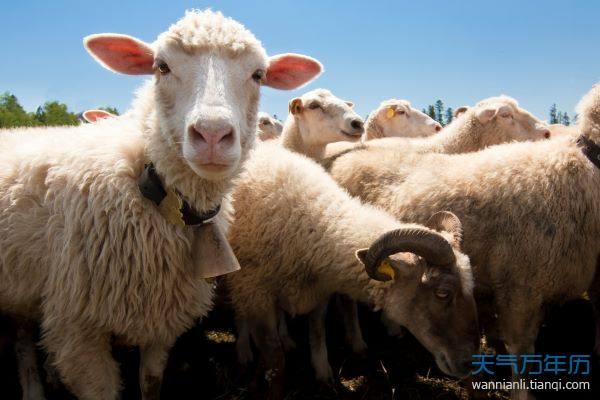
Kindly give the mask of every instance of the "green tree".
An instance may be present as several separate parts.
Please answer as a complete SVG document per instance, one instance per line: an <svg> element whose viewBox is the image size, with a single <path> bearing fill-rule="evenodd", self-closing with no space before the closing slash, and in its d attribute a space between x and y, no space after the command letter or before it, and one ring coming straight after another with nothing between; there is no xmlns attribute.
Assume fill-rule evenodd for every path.
<svg viewBox="0 0 600 400"><path fill-rule="evenodd" d="M570 118L567 112L564 112L562 116L562 118L561 123L566 126L569 126L571 122L570 119Z"/></svg>
<svg viewBox="0 0 600 400"><path fill-rule="evenodd" d="M550 124L554 124L558 123L559 120L558 115L557 106L555 103L551 105L550 111Z"/></svg>
<svg viewBox="0 0 600 400"><path fill-rule="evenodd" d="M426 112L424 112L432 118L432 119L436 119L436 111L434 105L429 105Z"/></svg>
<svg viewBox="0 0 600 400"><path fill-rule="evenodd" d="M450 107L446 108L445 119L446 124L450 124L453 120L454 116L454 110Z"/></svg>
<svg viewBox="0 0 600 400"><path fill-rule="evenodd" d="M444 106L443 102L439 99L435 102L434 109L435 107L435 117L434 119L442 125L446 125L444 123Z"/></svg>
<svg viewBox="0 0 600 400"><path fill-rule="evenodd" d="M57 101L48 101L43 106L39 106L35 114L35 118L39 123L41 125L50 126L73 125L78 125L79 123L76 114L69 112L66 105Z"/></svg>
<svg viewBox="0 0 600 400"><path fill-rule="evenodd" d="M27 126L31 126L33 123L31 116L25 111L18 101L17 97L5 91L0 97L0 128L6 128Z"/></svg>
<svg viewBox="0 0 600 400"><path fill-rule="evenodd" d="M107 107L101 107L98 109L103 110L115 115L121 115L116 107L109 106L105 106Z"/></svg>

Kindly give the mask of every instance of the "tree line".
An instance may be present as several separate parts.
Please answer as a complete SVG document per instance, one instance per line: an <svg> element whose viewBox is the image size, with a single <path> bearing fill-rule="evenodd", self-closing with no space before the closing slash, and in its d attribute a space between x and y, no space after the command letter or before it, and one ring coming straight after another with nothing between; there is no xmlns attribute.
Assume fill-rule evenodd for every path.
<svg viewBox="0 0 600 400"><path fill-rule="evenodd" d="M422 112L426 114L444 126L452 122L454 115L454 110L450 107L446 108L442 100L438 99L435 103L428 106L422 109ZM577 115L571 118L566 111L560 111L555 103L550 106L548 124L562 124L568 126L576 121Z"/></svg>
<svg viewBox="0 0 600 400"><path fill-rule="evenodd" d="M0 95L0 128L43 126L78 125L80 121L78 117L79 114L69 110L66 104L56 101L49 101L38 107L35 112L28 112L23 109L16 96L8 92L6 92ZM449 124L454 118L454 112L453 108L445 106L442 100L438 99L435 103L427 106L422 111L438 122L443 126ZM571 118L566 111L562 111L558 109L556 104L552 104L549 111L549 124L559 124L569 125L575 121L576 117ZM114 114L119 115L118 110L114 107L99 107Z"/></svg>
<svg viewBox="0 0 600 400"><path fill-rule="evenodd" d="M56 101L48 101L37 108L35 112L26 112L15 95L7 92L0 95L0 128L27 127L77 125L81 123L77 113L70 111L66 104ZM118 110L114 107L101 107L105 110L117 115L119 114Z"/></svg>

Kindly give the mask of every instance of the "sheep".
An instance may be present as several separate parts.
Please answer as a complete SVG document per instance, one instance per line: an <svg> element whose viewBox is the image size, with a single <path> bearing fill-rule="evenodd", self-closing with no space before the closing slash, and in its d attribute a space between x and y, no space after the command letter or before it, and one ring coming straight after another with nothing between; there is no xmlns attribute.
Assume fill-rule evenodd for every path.
<svg viewBox="0 0 600 400"><path fill-rule="evenodd" d="M323 70L320 62L302 55L284 54L268 58L260 42L241 24L217 12L192 10L150 44L127 35L109 34L90 35L84 39L84 46L98 62L111 71L134 75L154 75L140 90L131 110L125 115L71 128L26 129L3 131L0 135L0 307L0 311L42 321L43 347L49 352L64 383L80 399L117 399L120 385L119 367L110 354L111 336L122 343L141 347L140 384L143 399L157 398L169 350L176 338L212 307L213 287L205 278L240 268L225 240L228 204L224 198L254 142L260 85L292 90L316 77ZM221 202L225 211L218 213Z"/></svg>
<svg viewBox="0 0 600 400"><path fill-rule="evenodd" d="M289 103L289 114L284 124L281 140L282 145L286 148L314 159L319 160L323 158L327 144L339 141L359 142L364 130L364 122L354 111L352 102L342 100L333 95L328 89L315 89L293 99Z"/></svg>
<svg viewBox="0 0 600 400"><path fill-rule="evenodd" d="M460 117L447 126L438 134L426 138L406 139L389 139L370 142L374 145L382 145L389 146L391 142L398 147L408 150L421 152L462 153L476 151L489 146L512 141L537 140L549 138L551 134L546 124L519 106L515 99L503 95L482 100L472 107L463 111Z"/></svg>
<svg viewBox="0 0 600 400"><path fill-rule="evenodd" d="M362 204L336 185L330 176L314 161L269 143L261 143L253 151L244 171L237 180L232 196L234 215L229 234L229 240L242 267L242 272L226 276L239 334L237 346L240 363L245 364L252 359L249 335L265 358L271 379L282 371L284 361L283 348L278 332L282 310L293 316L309 314L311 358L318 380L326 382L333 378L327 359L323 321L328 299L332 293L343 293L354 299L373 304L391 320L405 325L435 357L439 367L450 375L461 376L468 372L471 354L479 347L476 313L471 296L471 281L468 258L460 252L460 221L450 213L439 213L428 221L427 227L400 223L381 210ZM432 252L444 248L452 262L436 260L414 248L393 245L391 237L400 238L401 232L410 232L421 239L434 235L428 246ZM391 268L384 266L390 276L373 271L385 257L368 255L381 245L390 247L384 254L404 252L390 257ZM436 289L429 286L434 280Z"/></svg>
<svg viewBox="0 0 600 400"><path fill-rule="evenodd" d="M550 131L546 124L542 122L525 110L519 107L515 100L507 96L498 96L482 100L473 107L468 107L450 124L438 134L425 138L385 138L368 141L362 144L332 144L327 147L325 156L321 163L329 171L334 163L339 171L339 177L351 194L378 197L380 184L370 176L389 166L397 182L410 175L418 163L429 153L441 153L450 154L474 152L490 146L512 141L535 141L550 138ZM383 156L369 156L378 152L378 149L389 149L391 152L382 152Z"/></svg>
<svg viewBox="0 0 600 400"><path fill-rule="evenodd" d="M393 150L371 148L368 155L359 151L347 152L334 162L330 171L337 182L361 199L382 207L401 220L424 222L432 210L444 209L455 213L464 224L465 253L471 257L481 323L491 316L483 312L489 305L496 314L500 338L510 353L532 353L545 305L557 301L566 301L588 291L596 313L596 353L600 353L600 275L597 266L600 230L600 164L598 160L600 136L600 85L595 85L579 104L581 118L579 126L581 137L562 136L545 141L503 144L468 154L427 154L411 165L410 174L394 166ZM350 165L364 173L363 179L356 180L346 168Z"/></svg>
<svg viewBox="0 0 600 400"><path fill-rule="evenodd" d="M283 128L283 124L278 120L265 112L258 112L258 124L257 137L262 141L274 139L279 138L282 132Z"/></svg>
<svg viewBox="0 0 600 400"><path fill-rule="evenodd" d="M507 96L498 96L484 99L477 103L475 107L461 107L456 111L456 115L460 116L438 134L424 138L386 138L368 141L358 147L381 147L393 148L397 150L384 161L394 166L401 166L407 175L412 171L413 165L420 159L421 155L429 152L452 153L459 153L479 150L487 146L514 140L540 140L549 136L548 127L532 115L518 106L517 101ZM327 146L326 154L321 163L327 168L340 155L358 146L347 143L334 143ZM368 170L362 170L346 164L353 182L358 182L364 179L364 185L379 186L378 182L370 180ZM353 340L353 348L361 349L362 336L355 330L349 330L350 336ZM398 326L386 322L389 333L395 336L402 336L402 330ZM356 317L352 317L347 325L347 329L358 325ZM372 158L373 164L379 164L385 160ZM367 136L369 129L369 124L376 124L367 120ZM348 188L353 194L352 184L348 183ZM347 315L352 315L352 311L347 311ZM379 127L378 131L385 130ZM375 188L373 193L378 193Z"/></svg>
<svg viewBox="0 0 600 400"><path fill-rule="evenodd" d="M424 137L432 135L442 130L442 125L424 113L418 110L413 108L407 100L390 99L381 102L378 108L370 113L366 121L365 128L365 140L369 140L384 137Z"/></svg>

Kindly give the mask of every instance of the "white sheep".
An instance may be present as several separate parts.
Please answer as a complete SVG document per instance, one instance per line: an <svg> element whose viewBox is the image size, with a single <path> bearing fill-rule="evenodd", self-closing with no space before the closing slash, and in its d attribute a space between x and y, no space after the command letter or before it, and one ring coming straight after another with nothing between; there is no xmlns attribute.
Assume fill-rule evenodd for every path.
<svg viewBox="0 0 600 400"><path fill-rule="evenodd" d="M281 137L281 141L284 147L317 160L322 159L327 145L332 142L343 141L358 142L364 131L364 121L353 111L353 102L345 101L333 95L328 89L315 89L289 101L289 114L285 122Z"/></svg>
<svg viewBox="0 0 600 400"><path fill-rule="evenodd" d="M280 137L283 129L283 124L278 120L265 112L258 112L258 124L257 137L262 141L275 139Z"/></svg>
<svg viewBox="0 0 600 400"><path fill-rule="evenodd" d="M365 128L365 140L368 140L385 137L423 137L430 136L442 130L442 125L423 112L412 107L409 101L394 99L389 99L380 103L379 107L370 113L366 121Z"/></svg>
<svg viewBox="0 0 600 400"><path fill-rule="evenodd" d="M425 221L433 210L446 209L458 215L464 225L465 249L473 264L479 311L493 309L492 313L482 312L481 322L496 314L500 337L511 354L532 353L546 305L558 301L566 301L588 290L595 312L597 329L596 352L600 353L600 277L597 265L600 242L600 122L600 86L596 85L583 99L579 107L581 118L579 125L580 137L562 136L545 141L504 144L469 154L427 154L411 166L411 171L407 172L393 164L396 159L393 150L371 148L369 155L358 151L345 153L332 164L331 173L338 182L363 199L380 206L402 220ZM350 176L346 168L350 165L364 173L363 179ZM492 299L492 304L485 303L482 299ZM378 161L376 165L368 157Z"/></svg>
<svg viewBox="0 0 600 400"><path fill-rule="evenodd" d="M293 316L309 314L311 358L318 379L326 382L332 379L325 343L324 317L329 297L334 293L343 293L354 299L375 305L390 319L407 327L435 357L441 369L450 375L461 376L469 371L471 354L478 349L478 333L468 258L460 252L460 222L449 213L440 213L430 220L427 227L411 224L402 224L378 209L362 204L336 185L330 176L313 161L269 143L261 143L251 154L244 171L236 181L232 202L235 212L229 235L230 242L243 268L239 273L228 275L227 280L239 334L238 349L241 363L251 360L250 335L258 347L270 371L268 375L273 383L282 371L284 360L283 345L278 333L282 310Z"/></svg>
<svg viewBox="0 0 600 400"><path fill-rule="evenodd" d="M163 369L174 340L212 307L213 287L204 278L233 270L238 266L224 238L226 223L223 213L215 214L254 142L260 84L288 90L299 86L318 75L322 68L317 61L301 55L285 54L268 58L259 41L239 23L213 11L190 11L151 45L127 35L109 34L91 35L84 40L85 48L103 65L116 73L155 75L139 92L136 102L126 115L72 128L20 129L0 133L0 311L42 320L44 348L50 353L64 383L80 399L117 399L120 386L119 367L111 355L111 338L141 347L140 382L143 399L158 398ZM215 223L202 223L215 215Z"/></svg>

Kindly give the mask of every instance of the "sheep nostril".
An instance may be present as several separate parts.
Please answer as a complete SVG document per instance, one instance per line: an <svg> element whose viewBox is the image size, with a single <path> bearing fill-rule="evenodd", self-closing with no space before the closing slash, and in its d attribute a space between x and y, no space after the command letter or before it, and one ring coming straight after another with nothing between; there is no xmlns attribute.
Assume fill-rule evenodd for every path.
<svg viewBox="0 0 600 400"><path fill-rule="evenodd" d="M551 132L549 131L545 131L544 133L544 137L545 139L549 139L551 136Z"/></svg>
<svg viewBox="0 0 600 400"><path fill-rule="evenodd" d="M362 130L363 128L363 121L358 119L353 119L351 123L351 127L356 130Z"/></svg>
<svg viewBox="0 0 600 400"><path fill-rule="evenodd" d="M225 144L231 144L234 140L234 132L232 128L228 133L221 138L218 143Z"/></svg>
<svg viewBox="0 0 600 400"><path fill-rule="evenodd" d="M192 140L197 141L206 142L205 138L203 136L194 126L190 126L188 129L189 135Z"/></svg>
<svg viewBox="0 0 600 400"><path fill-rule="evenodd" d="M435 127L435 131L438 132L442 130L442 129L441 125L437 124Z"/></svg>

